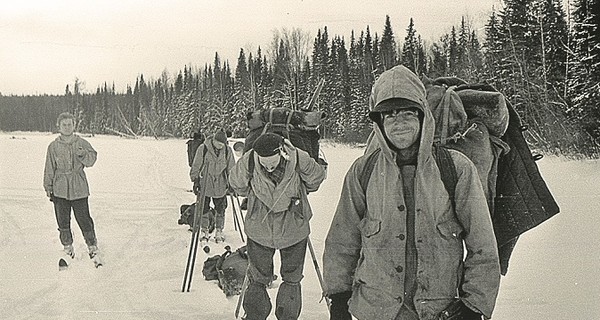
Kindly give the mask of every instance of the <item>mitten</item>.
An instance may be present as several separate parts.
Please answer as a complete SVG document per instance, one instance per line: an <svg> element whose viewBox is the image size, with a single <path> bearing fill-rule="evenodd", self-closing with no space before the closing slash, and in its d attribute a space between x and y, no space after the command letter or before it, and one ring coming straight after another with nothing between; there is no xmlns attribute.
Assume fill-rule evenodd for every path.
<svg viewBox="0 0 600 320"><path fill-rule="evenodd" d="M352 294L349 290L344 292L337 293L329 296L331 302L330 309L330 320L351 320L352 318L348 310L348 302Z"/></svg>

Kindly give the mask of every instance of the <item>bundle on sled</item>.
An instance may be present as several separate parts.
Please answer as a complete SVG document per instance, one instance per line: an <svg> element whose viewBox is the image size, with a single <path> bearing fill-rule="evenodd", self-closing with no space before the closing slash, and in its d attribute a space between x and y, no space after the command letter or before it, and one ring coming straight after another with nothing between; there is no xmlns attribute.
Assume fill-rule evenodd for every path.
<svg viewBox="0 0 600 320"><path fill-rule="evenodd" d="M177 222L180 225L188 225L192 228L194 220L194 214L196 206L196 203L194 203L189 205L185 204L180 206L180 216ZM203 214L203 220L208 219L209 233L213 232L215 228L215 218L216 212L213 207L209 207L209 210Z"/></svg>
<svg viewBox="0 0 600 320"><path fill-rule="evenodd" d="M202 271L205 280L209 281L214 280L218 280L218 284L219 286L227 297L240 294L241 293L246 271L248 267L248 260L246 247L244 246L232 252L229 246L226 246L223 254L210 257L205 260Z"/></svg>
<svg viewBox="0 0 600 320"><path fill-rule="evenodd" d="M523 134L527 127L523 125L516 111L503 95L490 85L484 84L468 84L461 79L450 77L431 79L424 77L423 82L427 92L427 100L436 121L435 144L460 151L470 158L477 168L486 196L491 215L499 251L502 275L506 274L511 253L520 235L540 224L559 212L559 208L542 177L535 162L540 156L533 156Z"/></svg>

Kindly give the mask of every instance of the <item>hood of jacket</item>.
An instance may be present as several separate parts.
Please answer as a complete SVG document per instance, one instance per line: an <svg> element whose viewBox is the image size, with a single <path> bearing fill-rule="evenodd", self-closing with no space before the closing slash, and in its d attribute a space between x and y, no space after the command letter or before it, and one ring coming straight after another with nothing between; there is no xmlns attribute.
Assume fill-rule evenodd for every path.
<svg viewBox="0 0 600 320"><path fill-rule="evenodd" d="M417 76L405 66L399 65L383 73L375 82L373 86L369 101L370 112L369 116L373 119L377 119L380 117L375 114L380 112L380 104L384 101L397 98L409 100L418 104L419 108L423 114L419 149L418 154L418 164L422 163L431 157L431 153L435 127L433 115L427 103L425 87ZM377 121L374 121L373 130L373 134L369 139L368 146L365 153L371 152L378 148L381 148L383 155L394 161L394 155L380 126Z"/></svg>

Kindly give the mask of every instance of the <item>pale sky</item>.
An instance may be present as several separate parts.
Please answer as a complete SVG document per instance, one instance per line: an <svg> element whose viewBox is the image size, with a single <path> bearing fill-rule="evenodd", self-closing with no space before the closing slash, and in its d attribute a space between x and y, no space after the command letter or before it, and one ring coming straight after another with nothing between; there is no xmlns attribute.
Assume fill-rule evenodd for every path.
<svg viewBox="0 0 600 320"><path fill-rule="evenodd" d="M165 69L173 78L185 65L202 68L206 62L212 63L216 52L234 68L241 48L250 49L253 54L259 45L265 50L269 47L274 29L289 28L300 28L310 33L312 42L318 29L327 26L330 35L341 35L348 41L352 30L358 34L368 25L372 33L382 34L386 14L390 16L397 43L402 43L410 17L414 19L417 32L430 42L459 24L463 15L477 27L481 27L487 20L493 6L499 8L500 0L392 0L370 1L345 0L126 0L1 0L0 5L0 91L3 95L18 94L63 94L67 84L73 84L76 78L85 83L84 92L95 92L96 88L106 82L110 85L114 82L117 92L124 92L128 84L133 86L138 75L143 74L146 80L157 79Z"/></svg>

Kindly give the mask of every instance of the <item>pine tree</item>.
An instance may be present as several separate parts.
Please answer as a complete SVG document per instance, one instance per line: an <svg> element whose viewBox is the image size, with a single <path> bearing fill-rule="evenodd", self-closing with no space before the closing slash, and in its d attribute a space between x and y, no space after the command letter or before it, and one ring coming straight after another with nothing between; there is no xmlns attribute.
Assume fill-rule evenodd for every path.
<svg viewBox="0 0 600 320"><path fill-rule="evenodd" d="M598 0L579 0L575 2L573 14L573 24L572 47L575 55L572 60L574 61L569 82L569 88L571 88L569 94L573 102L573 107L570 114L577 118L582 124L584 130L595 140L596 152L600 143L600 29L600 10Z"/></svg>
<svg viewBox="0 0 600 320"><path fill-rule="evenodd" d="M386 15L386 17L384 29L380 44L379 54L383 71L387 70L398 64L397 59L397 47L395 42L392 28L389 15Z"/></svg>

